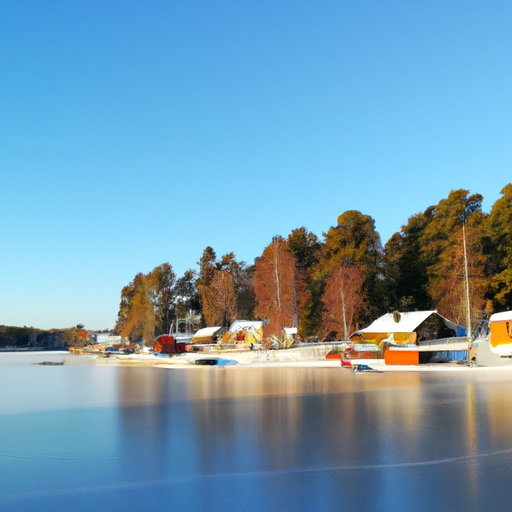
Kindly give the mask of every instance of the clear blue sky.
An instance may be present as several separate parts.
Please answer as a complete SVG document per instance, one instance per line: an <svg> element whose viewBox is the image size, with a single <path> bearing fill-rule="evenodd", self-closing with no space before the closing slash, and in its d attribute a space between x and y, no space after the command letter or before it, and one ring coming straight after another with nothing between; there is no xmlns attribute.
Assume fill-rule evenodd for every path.
<svg viewBox="0 0 512 512"><path fill-rule="evenodd" d="M321 0L309 1L188 1L4 0L0 5L0 324L46 328L70 327L82 322L89 330L114 327L122 288L139 272L147 273L162 262L170 262L179 275L197 263L205 247L211 245L219 256L230 251L251 264L276 233L285 236L302 225L321 237L344 211L355 209L373 217L384 244L413 215L447 197L451 190L462 188L484 195L484 211L489 212L501 189L512 180L512 1Z"/></svg>

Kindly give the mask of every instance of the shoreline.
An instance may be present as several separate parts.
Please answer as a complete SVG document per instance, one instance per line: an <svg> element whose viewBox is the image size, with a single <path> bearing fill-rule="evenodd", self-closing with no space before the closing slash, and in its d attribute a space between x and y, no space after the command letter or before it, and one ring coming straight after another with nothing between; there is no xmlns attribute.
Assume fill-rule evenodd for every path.
<svg viewBox="0 0 512 512"><path fill-rule="evenodd" d="M351 367L341 367L340 359L310 358L301 358L288 352L284 354L271 351L266 352L216 353L196 355L186 354L167 357L159 357L151 355L113 355L106 357L96 354L76 354L63 350L38 351L0 351L0 365L24 364L60 363L64 366L80 366L84 365L109 366L153 367L157 368L170 369L225 368L221 365L205 365L193 364L196 359L214 358L235 360L237 364L229 365L229 368L325 368L333 368L354 373ZM363 373L387 373L400 372L426 373L495 372L499 370L512 370L512 365L490 366L471 366L465 364L442 363L423 365L386 365L379 361L365 360L366 364L373 368L376 372L359 372Z"/></svg>

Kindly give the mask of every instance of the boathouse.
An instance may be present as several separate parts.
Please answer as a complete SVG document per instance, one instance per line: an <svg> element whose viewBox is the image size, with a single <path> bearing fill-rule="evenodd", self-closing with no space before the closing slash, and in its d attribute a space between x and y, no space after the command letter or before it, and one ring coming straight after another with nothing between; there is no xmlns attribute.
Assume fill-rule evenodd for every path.
<svg viewBox="0 0 512 512"><path fill-rule="evenodd" d="M380 317L367 327L353 333L350 338L354 343L375 344L384 354L387 347L413 346L417 347L419 363L459 361L467 360L468 354L468 341L464 329L439 314L434 310L429 311L401 312L388 313Z"/></svg>

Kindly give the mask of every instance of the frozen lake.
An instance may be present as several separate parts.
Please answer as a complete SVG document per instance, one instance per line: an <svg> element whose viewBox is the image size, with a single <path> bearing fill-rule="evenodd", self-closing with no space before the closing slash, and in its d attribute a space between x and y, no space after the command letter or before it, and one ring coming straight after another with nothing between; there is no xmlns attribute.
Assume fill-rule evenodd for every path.
<svg viewBox="0 0 512 512"><path fill-rule="evenodd" d="M94 358L57 354L0 354L0 509L4 511L109 510L224 511L478 511L509 510L512 473L512 371L494 370L457 373L402 373L358 374L339 368L285 368L198 367L189 370L95 364ZM33 362L65 359L64 366L40 366Z"/></svg>

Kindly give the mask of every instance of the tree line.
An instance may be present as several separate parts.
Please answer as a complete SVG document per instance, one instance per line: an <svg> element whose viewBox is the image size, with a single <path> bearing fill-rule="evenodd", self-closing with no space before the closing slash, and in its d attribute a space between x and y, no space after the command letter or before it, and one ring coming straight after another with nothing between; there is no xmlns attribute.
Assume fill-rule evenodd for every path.
<svg viewBox="0 0 512 512"><path fill-rule="evenodd" d="M234 252L218 257L213 248L207 246L200 259L197 270L188 269L179 279L168 262L145 274L140 273L122 290L120 306L115 331L133 341L149 341L159 334L167 333L178 319L189 318L196 328L204 326L228 326L235 318L264 320L264 336L280 335L283 327L297 327L301 338L328 338L345 339L353 331L364 326L382 314L395 310L406 311L434 309L459 325L466 326L469 299L472 326L484 315L512 308L512 184L507 184L488 215L482 211L482 196L463 189L451 191L448 197L409 218L407 223L382 246L373 218L353 209L338 216L337 223L319 237L304 227L293 230L287 237L276 235L252 264L237 260ZM469 276L469 291L465 290L465 274Z"/></svg>
<svg viewBox="0 0 512 512"><path fill-rule="evenodd" d="M44 330L31 327L20 327L0 325L0 347L33 348L66 348L86 345L90 337L82 324L66 329L56 329Z"/></svg>

